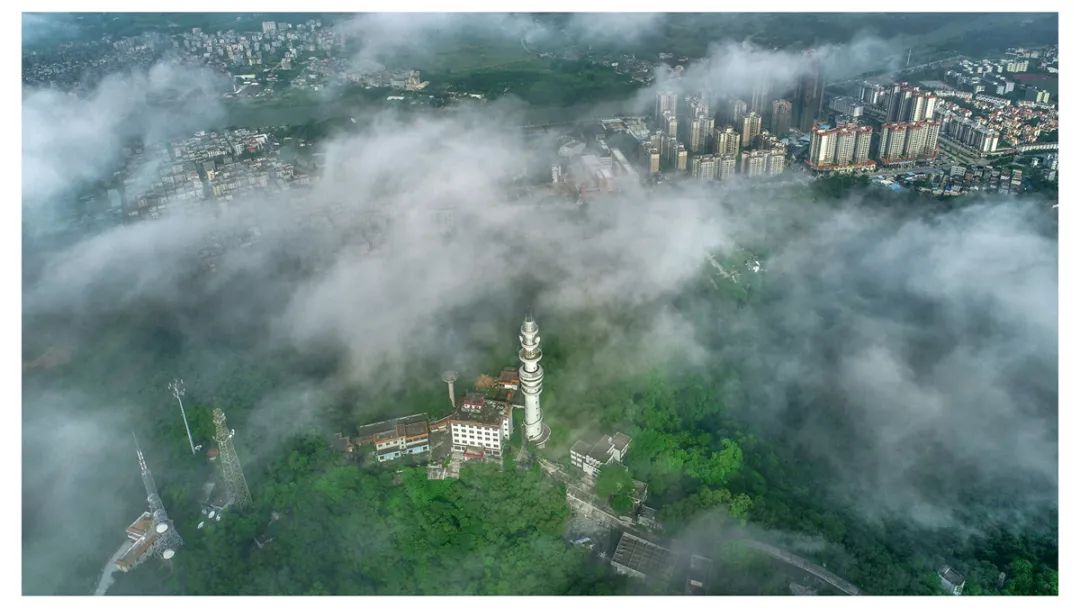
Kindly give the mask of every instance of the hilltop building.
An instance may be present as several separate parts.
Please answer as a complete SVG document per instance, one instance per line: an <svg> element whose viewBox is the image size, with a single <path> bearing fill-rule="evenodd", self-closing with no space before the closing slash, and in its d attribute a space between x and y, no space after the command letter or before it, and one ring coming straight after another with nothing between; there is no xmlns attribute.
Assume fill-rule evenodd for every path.
<svg viewBox="0 0 1080 608"><path fill-rule="evenodd" d="M671 574L674 564L672 553L668 549L627 532L623 532L611 560L611 564L619 574L640 578L653 578L663 580L668 578Z"/></svg>
<svg viewBox="0 0 1080 608"><path fill-rule="evenodd" d="M470 451L469 448L481 449L486 456L499 456L512 431L512 403L488 398L479 393L469 393L461 400L454 414L450 417L449 424L451 435L451 449L460 452Z"/></svg>
<svg viewBox="0 0 1080 608"><path fill-rule="evenodd" d="M385 462L397 459L405 455L425 454L430 451L430 430L427 414L412 415L371 424L360 427L357 432L357 439L353 442L358 445L369 444L374 446L377 462Z"/></svg>
<svg viewBox="0 0 1080 608"><path fill-rule="evenodd" d="M571 462L574 466L580 468L589 476L595 478L601 466L615 462L621 462L627 451L632 438L622 433L618 432L613 436L606 434L591 442L581 440L575 441L570 450Z"/></svg>
<svg viewBox="0 0 1080 608"><path fill-rule="evenodd" d="M939 581L943 589L954 595L961 595L965 582L965 577L947 565L938 569L938 573Z"/></svg>

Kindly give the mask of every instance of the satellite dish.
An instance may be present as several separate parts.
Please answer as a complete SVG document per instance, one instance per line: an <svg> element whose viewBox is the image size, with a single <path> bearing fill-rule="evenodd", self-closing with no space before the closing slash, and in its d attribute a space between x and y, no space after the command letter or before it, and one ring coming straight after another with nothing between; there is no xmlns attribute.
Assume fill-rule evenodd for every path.
<svg viewBox="0 0 1080 608"><path fill-rule="evenodd" d="M171 549L167 549L163 552L162 557L163 559L168 560L175 556L175 550Z"/></svg>
<svg viewBox="0 0 1080 608"><path fill-rule="evenodd" d="M214 520L219 521L221 520L221 514L219 513Z"/></svg>
<svg viewBox="0 0 1080 608"><path fill-rule="evenodd" d="M166 532L169 528L168 524L164 522L157 524L155 529L158 534L162 534Z"/></svg>
<svg viewBox="0 0 1080 608"><path fill-rule="evenodd" d="M200 521L197 526L197 529L202 529L205 525L206 522L204 521Z"/></svg>
<svg viewBox="0 0 1080 608"><path fill-rule="evenodd" d="M209 513L209 518L214 518L215 516L216 511L212 510Z"/></svg>

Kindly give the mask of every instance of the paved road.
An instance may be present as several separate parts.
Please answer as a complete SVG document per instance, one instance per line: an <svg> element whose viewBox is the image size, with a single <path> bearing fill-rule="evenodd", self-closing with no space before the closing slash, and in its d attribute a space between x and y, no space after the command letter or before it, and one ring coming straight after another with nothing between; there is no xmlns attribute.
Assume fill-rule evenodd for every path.
<svg viewBox="0 0 1080 608"><path fill-rule="evenodd" d="M744 539L739 542L750 548L764 553L774 558L794 566L831 585L847 595L861 595L861 590L853 584L806 559L775 546L758 540ZM667 545L664 539L651 535L624 523L591 500L591 493L586 489L582 488L557 464L542 458L538 458L539 465L548 475L566 484L576 499L589 504L608 517L611 523L625 530L646 538L661 545Z"/></svg>
<svg viewBox="0 0 1080 608"><path fill-rule="evenodd" d="M783 561L807 572L838 589L848 595L861 595L860 589L844 579L805 559L778 547L759 541L749 539L741 541L744 545L767 554L779 560Z"/></svg>

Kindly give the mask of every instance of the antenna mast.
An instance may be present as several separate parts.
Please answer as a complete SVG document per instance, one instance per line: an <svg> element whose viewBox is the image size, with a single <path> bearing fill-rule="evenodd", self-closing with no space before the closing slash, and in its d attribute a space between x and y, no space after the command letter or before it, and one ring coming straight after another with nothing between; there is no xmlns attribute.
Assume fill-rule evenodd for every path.
<svg viewBox="0 0 1080 608"><path fill-rule="evenodd" d="M189 445L194 456L198 450L202 448L201 444L197 446L194 443L182 401L181 397L186 394L184 383L182 379L175 379L170 382L168 387L179 404L186 431L189 441Z"/></svg>
<svg viewBox="0 0 1080 608"><path fill-rule="evenodd" d="M232 441L235 431L227 428L225 415L220 408L215 408L213 412L213 418L216 430L215 439L218 445L221 469L229 504L234 505L238 508L243 508L251 503L251 496L248 486Z"/></svg>

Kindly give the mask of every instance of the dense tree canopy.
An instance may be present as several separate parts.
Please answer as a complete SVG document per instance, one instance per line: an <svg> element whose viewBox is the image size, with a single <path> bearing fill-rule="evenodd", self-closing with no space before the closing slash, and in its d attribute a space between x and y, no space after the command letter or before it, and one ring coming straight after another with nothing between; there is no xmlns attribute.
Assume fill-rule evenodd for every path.
<svg viewBox="0 0 1080 608"><path fill-rule="evenodd" d="M561 488L536 469L508 474L495 465L465 466L460 480L429 481L423 468L369 472L343 460L319 437L297 438L258 482L255 505L242 512L228 512L222 521L199 530L184 530L187 543L175 560L175 577L167 577L174 589L193 594L499 594L615 593L622 582L588 559L586 550L570 546L562 538L569 511ZM118 582L116 592L150 593L160 572L151 564ZM254 540L262 538L262 549Z"/></svg>

